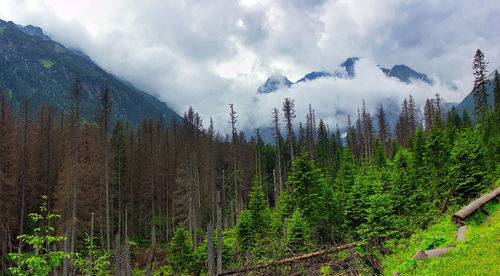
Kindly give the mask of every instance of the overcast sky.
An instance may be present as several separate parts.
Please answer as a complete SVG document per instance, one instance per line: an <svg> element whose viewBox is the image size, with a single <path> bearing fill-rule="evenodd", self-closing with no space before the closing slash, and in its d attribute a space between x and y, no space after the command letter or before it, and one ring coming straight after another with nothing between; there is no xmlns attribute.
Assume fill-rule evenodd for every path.
<svg viewBox="0 0 500 276"><path fill-rule="evenodd" d="M191 105L207 123L212 116L218 129L228 130L228 103L234 103L239 116L239 128L250 128L269 124L271 108L280 106L284 97L292 97L296 100L297 120L304 121L307 105L311 103L317 114L332 124L345 124L345 117L339 115L338 110L348 110L353 115L364 97L371 113L382 99L407 97L411 93L420 102L438 92L448 101L460 101L472 88L472 60L476 49L483 49L491 71L500 67L500 5L497 0L432 0L363 0L315 1L287 0L264 1L250 0L199 1L127 0L0 0L0 18L24 25L30 24L42 27L46 34L67 46L83 50L100 66L165 101L181 115ZM361 56L355 80L326 79L302 84L267 95L257 95L257 89L270 75L281 73L294 82L310 71L336 71L340 63L350 56ZM436 84L432 87L423 83L407 85L386 77L377 69L377 65L389 68L397 64L404 64L433 78Z"/></svg>

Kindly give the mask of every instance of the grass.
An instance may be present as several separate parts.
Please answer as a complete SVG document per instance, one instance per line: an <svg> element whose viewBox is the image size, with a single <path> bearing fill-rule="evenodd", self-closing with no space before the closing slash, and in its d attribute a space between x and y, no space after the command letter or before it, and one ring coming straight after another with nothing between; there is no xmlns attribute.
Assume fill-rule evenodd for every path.
<svg viewBox="0 0 500 276"><path fill-rule="evenodd" d="M40 60L40 62L46 69L50 69L56 62L55 62L48 60Z"/></svg>
<svg viewBox="0 0 500 276"><path fill-rule="evenodd" d="M451 220L452 213L448 213L440 218L437 223L425 230L419 231L406 240L402 240L393 254L384 259L382 264L385 275L391 275L397 271L402 275L500 275L500 204L493 200L484 206L490 212L489 217L478 210L466 220L467 224L466 242L455 241L455 234L457 227ZM454 245L456 248L443 257L422 260L415 260L411 258L417 251Z"/></svg>

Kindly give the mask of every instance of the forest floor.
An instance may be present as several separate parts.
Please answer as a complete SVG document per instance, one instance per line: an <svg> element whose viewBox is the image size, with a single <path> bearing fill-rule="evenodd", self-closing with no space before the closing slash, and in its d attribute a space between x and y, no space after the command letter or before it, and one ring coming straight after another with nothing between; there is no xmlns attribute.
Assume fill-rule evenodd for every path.
<svg viewBox="0 0 500 276"><path fill-rule="evenodd" d="M386 257L382 264L386 276L398 272L402 275L500 275L500 202L493 200L484 206L490 215L477 211L466 219L467 229L465 235L467 241L457 241L455 235L458 228L456 224L451 221L452 209L444 215L435 224L426 229L416 233L408 239L400 241L393 254ZM456 247L441 258L413 259L413 255L420 250L427 250L442 247Z"/></svg>

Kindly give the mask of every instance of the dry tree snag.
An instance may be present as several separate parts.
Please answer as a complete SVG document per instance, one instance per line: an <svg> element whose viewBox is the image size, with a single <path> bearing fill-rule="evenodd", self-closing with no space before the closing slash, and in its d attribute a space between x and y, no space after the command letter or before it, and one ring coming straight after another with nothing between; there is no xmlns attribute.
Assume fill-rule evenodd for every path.
<svg viewBox="0 0 500 276"><path fill-rule="evenodd" d="M236 270L223 272L217 275L230 275L235 274L242 273L255 270L267 268L280 265L290 264L316 257L335 252L355 247L360 241L355 242L323 250L314 252L307 254L281 260L265 264L257 265L257 266L241 268Z"/></svg>

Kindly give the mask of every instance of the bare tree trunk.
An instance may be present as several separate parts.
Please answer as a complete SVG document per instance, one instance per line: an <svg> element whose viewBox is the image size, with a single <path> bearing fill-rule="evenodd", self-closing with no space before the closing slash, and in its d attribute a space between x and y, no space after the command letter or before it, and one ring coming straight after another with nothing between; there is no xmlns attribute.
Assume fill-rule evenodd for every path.
<svg viewBox="0 0 500 276"><path fill-rule="evenodd" d="M94 235L93 237L94 220L94 212L92 212L91 215L91 219L90 236L90 249L94 251L93 244ZM87 266L87 270L89 271L90 275L92 275L92 268L91 264L93 260L92 259L92 255L88 254L90 255L88 257L90 262Z"/></svg>
<svg viewBox="0 0 500 276"><path fill-rule="evenodd" d="M222 217L221 198L220 191L217 191L216 199L217 201L217 273L221 273L222 271L222 221Z"/></svg>
<svg viewBox="0 0 500 276"><path fill-rule="evenodd" d="M276 171L277 170L273 169L273 185L275 201L275 205L273 206L277 206L279 196L278 194L278 190L276 180Z"/></svg>
<svg viewBox="0 0 500 276"><path fill-rule="evenodd" d="M116 276L120 276L121 275L120 271L121 262L120 264L121 256L120 251L121 253L120 244L120 234L118 233L115 237L115 274Z"/></svg>
<svg viewBox="0 0 500 276"><path fill-rule="evenodd" d="M108 151L107 138L106 136L105 147L105 190L106 218L106 244L107 252L110 253L110 228L109 207L109 189L108 168Z"/></svg>
<svg viewBox="0 0 500 276"><path fill-rule="evenodd" d="M99 205L98 209L99 215L99 236L101 248L102 251L104 251L104 234L103 227L102 208L102 180L99 176L99 200L98 205Z"/></svg>
<svg viewBox="0 0 500 276"><path fill-rule="evenodd" d="M214 250L213 231L213 223L209 222L207 226L207 238L208 264L208 275L211 276L215 275L215 266L214 262L215 262Z"/></svg>
<svg viewBox="0 0 500 276"><path fill-rule="evenodd" d="M127 210L125 207L125 219L124 232L125 234L123 248L121 254L122 262L121 269L122 275L124 275L128 276L132 275L132 272L130 260L130 245L128 236L127 221Z"/></svg>
<svg viewBox="0 0 500 276"><path fill-rule="evenodd" d="M64 258L63 263L63 275L68 275L68 259L66 258ZM66 254L68 251L68 242L66 238L63 243L63 249ZM67 232L65 236L67 237Z"/></svg>
<svg viewBox="0 0 500 276"><path fill-rule="evenodd" d="M125 236L123 248L121 255L122 255L122 265L121 267L122 275L124 275L128 276L132 275L132 272L130 260L130 248L129 239L127 234L125 234Z"/></svg>

